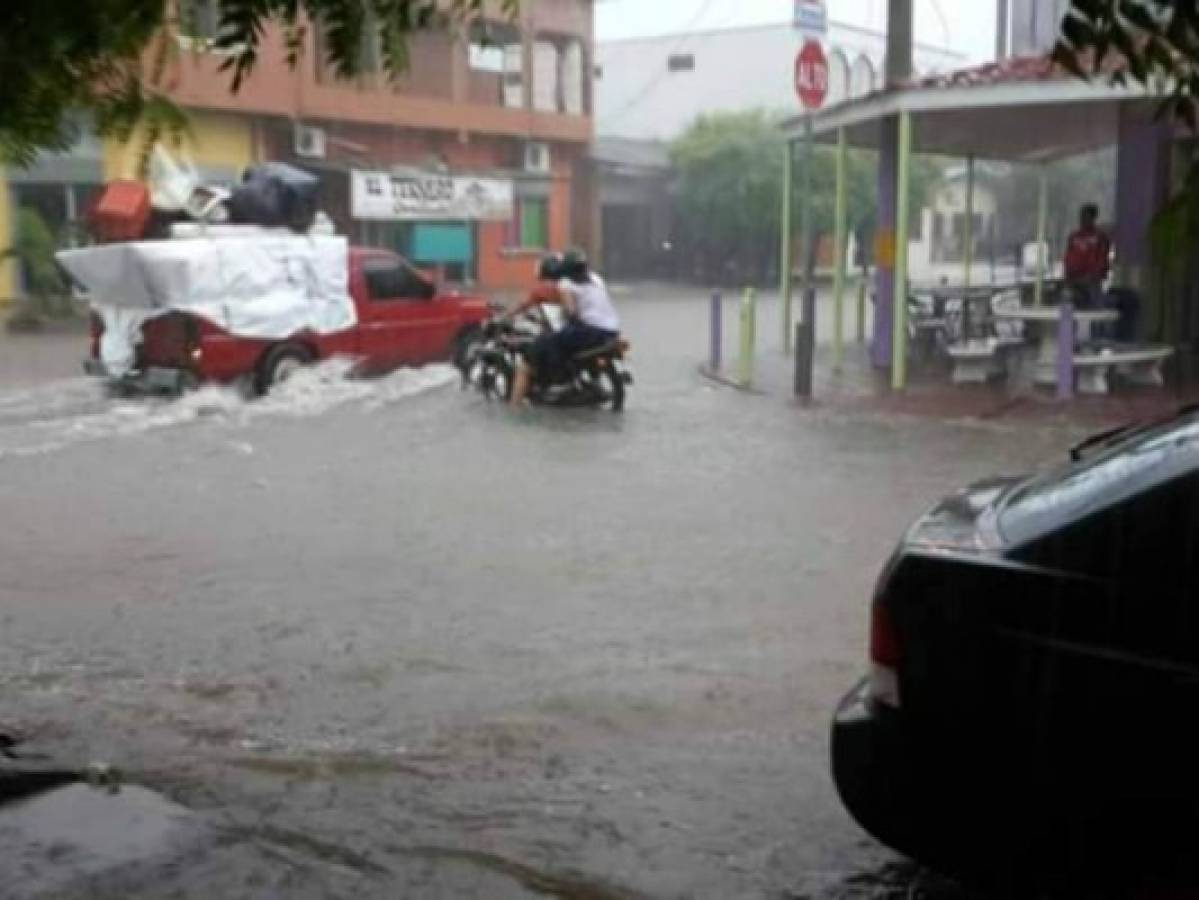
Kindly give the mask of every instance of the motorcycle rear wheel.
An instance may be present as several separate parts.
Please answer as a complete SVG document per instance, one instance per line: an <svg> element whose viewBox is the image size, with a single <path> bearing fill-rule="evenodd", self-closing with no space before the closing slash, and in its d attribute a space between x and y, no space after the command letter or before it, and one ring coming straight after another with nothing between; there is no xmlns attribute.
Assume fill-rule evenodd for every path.
<svg viewBox="0 0 1199 900"><path fill-rule="evenodd" d="M590 367L584 375L588 387L592 392L596 408L617 413L623 410L625 399L625 381L619 372L611 365Z"/></svg>

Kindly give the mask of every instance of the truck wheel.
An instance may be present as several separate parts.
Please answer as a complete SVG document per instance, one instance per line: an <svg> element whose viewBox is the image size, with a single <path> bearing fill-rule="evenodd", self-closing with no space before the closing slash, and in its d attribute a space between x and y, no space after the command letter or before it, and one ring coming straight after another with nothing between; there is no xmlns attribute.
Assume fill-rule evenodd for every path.
<svg viewBox="0 0 1199 900"><path fill-rule="evenodd" d="M269 350L260 363L256 375L255 387L258 395L264 395L274 387L283 383L302 367L309 365L313 362L313 354L305 347L298 344L280 344Z"/></svg>

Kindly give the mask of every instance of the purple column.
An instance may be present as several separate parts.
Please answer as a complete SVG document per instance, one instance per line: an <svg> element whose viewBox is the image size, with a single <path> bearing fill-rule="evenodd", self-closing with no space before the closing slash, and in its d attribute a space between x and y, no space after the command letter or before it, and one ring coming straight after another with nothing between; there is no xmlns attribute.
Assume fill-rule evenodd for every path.
<svg viewBox="0 0 1199 900"><path fill-rule="evenodd" d="M711 297L710 314L710 357L709 361L710 371L714 374L719 373L722 365L722 295L718 292L714 292Z"/></svg>
<svg viewBox="0 0 1199 900"><path fill-rule="evenodd" d="M1141 109L1123 104L1120 108L1116 211L1101 211L1105 220L1114 213L1115 225L1114 243L1119 267L1141 268L1150 262L1148 234L1151 221L1167 199L1169 176L1169 154L1171 127L1167 121L1157 119L1153 107Z"/></svg>
<svg viewBox="0 0 1199 900"><path fill-rule="evenodd" d="M879 148L878 197L878 211L875 244L876 279L875 283L876 295L873 339L871 349L871 361L876 368L889 369L892 363L894 309L893 311L895 253L901 251L895 245L898 169L898 116L882 121Z"/></svg>
<svg viewBox="0 0 1199 900"><path fill-rule="evenodd" d="M1068 400L1073 396L1074 376L1075 322L1072 302L1066 301L1060 304L1058 331L1058 345L1056 370L1057 382L1057 396L1059 400Z"/></svg>

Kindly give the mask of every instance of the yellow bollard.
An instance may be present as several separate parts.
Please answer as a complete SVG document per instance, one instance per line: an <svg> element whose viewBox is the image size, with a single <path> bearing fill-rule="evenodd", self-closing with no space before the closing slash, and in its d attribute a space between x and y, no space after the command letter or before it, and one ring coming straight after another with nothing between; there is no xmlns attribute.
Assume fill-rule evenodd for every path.
<svg viewBox="0 0 1199 900"><path fill-rule="evenodd" d="M754 370L754 356L756 344L756 296L753 288L748 288L742 295L740 311L740 348L738 372L738 380L741 387L748 388L752 386Z"/></svg>

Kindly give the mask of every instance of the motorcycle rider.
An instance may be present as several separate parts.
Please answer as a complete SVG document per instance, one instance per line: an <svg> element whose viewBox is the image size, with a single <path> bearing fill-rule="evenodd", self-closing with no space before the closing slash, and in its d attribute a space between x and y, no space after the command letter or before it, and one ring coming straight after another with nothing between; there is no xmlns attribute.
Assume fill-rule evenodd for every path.
<svg viewBox="0 0 1199 900"><path fill-rule="evenodd" d="M556 378L574 355L610 342L619 336L620 322L604 280L591 269L582 250L572 249L561 255L551 255L543 259L538 271L539 283L527 298L507 313L506 317L514 317L530 307L543 303L560 305L568 318L562 329L542 335L534 341L518 365L510 401L513 408L522 406L534 377Z"/></svg>

